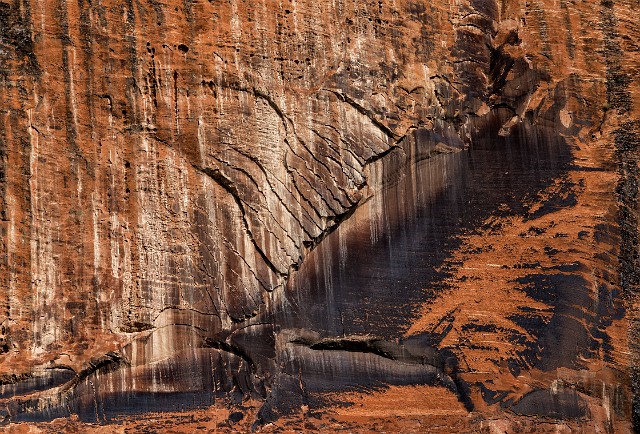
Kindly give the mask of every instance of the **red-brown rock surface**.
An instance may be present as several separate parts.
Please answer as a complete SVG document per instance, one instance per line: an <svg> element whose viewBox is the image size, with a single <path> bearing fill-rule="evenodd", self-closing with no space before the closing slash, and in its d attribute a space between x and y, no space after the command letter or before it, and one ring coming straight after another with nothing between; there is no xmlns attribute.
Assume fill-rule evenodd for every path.
<svg viewBox="0 0 640 434"><path fill-rule="evenodd" d="M9 432L83 430L107 431L180 430L297 429L433 432L627 432L640 427L640 360L638 218L640 95L638 1L403 1L77 0L0 0L0 410Z"/></svg>

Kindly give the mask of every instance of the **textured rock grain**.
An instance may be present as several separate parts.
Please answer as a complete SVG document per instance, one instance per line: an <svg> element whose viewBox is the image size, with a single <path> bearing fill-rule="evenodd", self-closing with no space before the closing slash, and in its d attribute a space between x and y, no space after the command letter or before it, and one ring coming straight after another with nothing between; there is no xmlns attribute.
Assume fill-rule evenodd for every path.
<svg viewBox="0 0 640 434"><path fill-rule="evenodd" d="M540 420L558 419L543 428L625 430L640 426L638 291L638 163L640 91L638 1L331 1L5 0L0 2L0 340L1 401L7 422L42 420L77 414L83 422L106 422L134 412L217 406L251 401L246 419L230 418L226 425L277 422L329 408L323 427L370 425L341 404L355 401L364 416L388 418L387 409L344 391L349 388L394 385L378 396L390 406L402 392L431 394L458 405L449 413L410 400L408 412L422 424L447 423L460 429L535 429ZM421 429L399 417L389 422L398 429Z"/></svg>

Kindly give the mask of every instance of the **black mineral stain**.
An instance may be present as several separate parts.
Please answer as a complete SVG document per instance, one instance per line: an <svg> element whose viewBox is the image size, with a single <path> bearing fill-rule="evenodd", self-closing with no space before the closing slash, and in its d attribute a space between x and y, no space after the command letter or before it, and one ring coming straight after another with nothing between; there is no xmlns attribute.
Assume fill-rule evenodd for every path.
<svg viewBox="0 0 640 434"><path fill-rule="evenodd" d="M480 230L488 215L526 215L525 199L533 196L564 175L571 161L569 149L558 135L525 125L515 128L515 137L476 141L470 151L439 155L423 152L435 144L416 141L418 161L398 174L388 173L384 177L398 180L382 191L382 213L341 241L340 229L327 236L288 284L284 309L263 319L273 326L232 338L203 337L202 347L193 353L177 354L159 364L136 369L136 383L149 387L161 378L168 392L132 391L109 392L109 384L131 384L133 368L119 364L117 371L105 366L71 382L69 392L47 406L40 401L16 401L11 409L15 421L44 420L76 413L81 420L107 422L122 415L151 411L174 411L210 405L222 399L238 405L247 395L266 400L258 418L262 423L299 410L300 405L321 406L323 392L350 389L371 390L391 384L439 384L453 391L468 410L473 410L469 385L460 378L461 366L452 348L437 348L452 326L457 311L451 311L433 330L407 339L401 338L412 318L411 307L430 297L437 299L448 270L441 267L460 244L459 235ZM610 319L621 315L614 302L617 295L608 288L600 290L600 303L578 323L579 306L590 307L592 302L583 279L573 274L574 266L526 276L519 283L531 297L552 305L550 321L523 307L512 319L535 337L520 358L506 361L515 376L528 365L548 369L560 366L574 366L576 358L607 347L607 336L601 331ZM489 384L480 387L484 401L509 404L503 391L493 391ZM573 415L575 407L559 405L546 412ZM522 345L521 338L514 330L500 330ZM519 401L518 411L529 412L528 401ZM286 330L297 330L289 340L282 340ZM390 154L389 162L397 171L398 161ZM568 343L576 346L568 351L557 351ZM487 327L489 333L492 327L470 324L467 329Z"/></svg>
<svg viewBox="0 0 640 434"><path fill-rule="evenodd" d="M491 390L482 383L477 383L477 385L481 391L481 395L483 399L487 404L492 405L498 403L502 401L509 395L510 391L508 390L495 391Z"/></svg>
<svg viewBox="0 0 640 434"><path fill-rule="evenodd" d="M571 161L570 151L564 141L554 134L523 125L516 130L514 137L477 141L470 151L437 156L419 163L412 169L414 176L406 176L382 193L384 207L378 221L347 235L340 246L340 230L330 235L290 281L289 292L292 305L305 308L281 316L277 321L286 326L308 328L329 334L362 334L371 333L388 338L400 336L410 321L412 307L428 299L434 299L445 287L443 281L449 271L443 265L453 250L460 246L459 235L476 231L489 215L526 214L524 199L533 196L565 173ZM418 142L417 147L428 145Z"/></svg>
<svg viewBox="0 0 640 434"><path fill-rule="evenodd" d="M49 389L63 384L75 377L75 372L67 368L55 368L48 369L38 375L34 375L21 379L4 379L0 384L0 399L10 398L19 395L24 395Z"/></svg>
<svg viewBox="0 0 640 434"><path fill-rule="evenodd" d="M574 190L576 185L565 179L563 179L559 189L551 194L546 200L544 200L541 206L533 212L528 213L524 220L534 220L563 208L574 207L577 203L577 196Z"/></svg>
<svg viewBox="0 0 640 434"><path fill-rule="evenodd" d="M25 4L23 9L18 2L11 4L0 1L0 77L6 77L13 72L16 72L28 74L36 78L40 76L41 70L34 49L30 11L30 7ZM17 71L13 71L11 65L17 66Z"/></svg>
<svg viewBox="0 0 640 434"><path fill-rule="evenodd" d="M451 327L454 311L434 331L400 342L412 313L411 307L427 298L436 299L448 271L440 266L460 244L457 235L474 231L489 214L525 214L524 198L533 196L564 174L571 160L567 145L552 131L523 124L513 130L513 137L477 140L469 152L438 156L417 164L415 177L406 176L383 192L385 207L378 226L346 242L344 260L340 254L340 242L337 231L319 247L317 261L306 263L288 288L291 310L276 313L277 328L299 327L319 331L328 339L305 347L310 358L294 359L288 371L268 366L277 386L272 393L276 402L290 403L292 408L312 401L305 388L323 389L327 386L325 366L312 358L327 359L326 366L335 370L335 387L397 383L406 384L435 382L445 372L462 401L468 398L468 386L455 378L458 362L450 349L435 348ZM191 375L202 382L194 392L126 392L110 394L100 384L107 376L129 380L120 364L116 373L107 364L70 380L69 399L42 409L41 402L22 401L12 411L17 420L44 420L77 412L82 420L107 421L119 415L161 410L181 410L210 404L225 396L239 402L245 394L266 395L242 356L265 337L258 335L235 346L218 344L203 357L191 355L151 369L137 379L151 383L157 373L171 379L168 383L189 382ZM607 348L607 337L602 331L611 319L623 315L616 303L618 293L604 286L598 288L598 305L578 324L570 318L580 305L590 307L591 301L583 279L560 267L551 274L531 274L519 282L525 292L554 306L550 322L522 307L522 314L511 317L538 339L525 359L543 369L576 364L574 357ZM39 68L33 52L30 18L16 7L0 1L0 49L9 46L23 71L37 75ZM637 286L637 231L630 208L637 203L637 171L620 184L622 233L627 236L620 258L625 290ZM558 417L583 417L582 398L571 390L550 391L534 391L510 408L518 414ZM53 387L69 380L69 372L60 372L40 382L29 379L6 387L6 396ZM608 64L609 102L628 111L627 94L621 91L629 78ZM505 94L503 76L514 66L500 53L490 53L493 87ZM624 160L638 139L619 131L616 142L625 164L638 162ZM374 333L379 336L374 344L351 344L336 337ZM549 201L547 209L575 204L575 195L569 190ZM500 402L505 391L493 391L481 384L482 396L488 402ZM129 35L131 72L137 68L136 34ZM416 363L392 354L389 345L419 355ZM557 358L553 353L569 341L576 346L563 358ZM353 362L355 353L362 360L373 360L377 370ZM128 1L127 20L131 26L135 20L133 3ZM265 338L267 359L276 357L269 352L277 344ZM433 169L444 167L439 180L432 179ZM612 51L614 35L607 35L606 49ZM460 34L462 45L479 45L465 40L473 36ZM396 361L416 367L413 371L400 369ZM559 328L568 330L566 335L555 336L552 331ZM508 364L515 373L521 366L511 359ZM389 360L387 370L380 369L380 359ZM423 35L419 43L425 47L431 35ZM232 413L229 420L242 419L242 414ZM182 44L177 49L186 54L190 48ZM482 84L464 94L475 95ZM416 12L421 19L427 18L422 8ZM12 72L5 69L2 61L0 75ZM131 124L138 115L130 109ZM573 339L568 332L577 332L580 339ZM478 8L491 2L473 2ZM496 11L490 10L485 13L493 17ZM135 324L140 331L147 325ZM135 98L129 91L130 105Z"/></svg>
<svg viewBox="0 0 640 434"><path fill-rule="evenodd" d="M228 416L228 420L233 423L235 423L239 422L244 418L244 414L241 412L233 412Z"/></svg>
<svg viewBox="0 0 640 434"><path fill-rule="evenodd" d="M115 353L92 362L86 370L80 372L62 386L58 392L45 399L28 397L11 401L7 405L8 412L12 415L11 420L15 422L30 422L45 421L75 414L83 422L110 423L123 416L152 412L177 412L189 409L209 407L217 402L239 406L245 397L261 398L266 394L245 361L231 353L214 349L199 349L189 354L179 354L152 365L132 371L127 361ZM143 384L145 390L122 390L109 385L126 383L131 384L134 376L136 384ZM150 391L160 383L165 391Z"/></svg>
<svg viewBox="0 0 640 434"><path fill-rule="evenodd" d="M640 257L638 253L639 240L637 211L638 207L638 185L640 181L640 170L638 166L640 159L638 151L640 144L640 120L631 118L624 122L614 133L615 152L618 168L619 180L617 185L619 240L620 249L618 254L620 283L627 305L637 305L639 300L640 274ZM619 24L615 11L616 5L614 0L602 0L600 4L600 25L603 35L603 53L606 67L607 109L613 109L620 117L632 113L633 101L629 85L632 81L633 75L624 66L625 58L629 55L623 51L622 37L618 32ZM630 380L633 396L631 404L633 429L640 433L640 355L634 343L640 338L640 323L635 315L630 318L629 340L632 348L630 356Z"/></svg>
<svg viewBox="0 0 640 434"><path fill-rule="evenodd" d="M588 415L588 410L586 400L579 393L572 389L562 388L558 390L536 390L527 394L516 404L509 408L517 414L529 416L539 416L563 419L575 419L582 418Z"/></svg>
<svg viewBox="0 0 640 434"><path fill-rule="evenodd" d="M326 337L374 335L383 340L400 340L412 318L412 307L428 300L436 302L440 292L446 289L445 278L449 272L445 265L453 250L460 246L459 235L480 230L489 215L528 215L526 199L534 196L564 176L572 161L569 147L554 131L530 126L525 123L515 128L512 137L476 140L469 151L436 156L410 165L396 183L381 191L381 209L371 222L344 234L339 229L320 244L289 282L287 311L278 313L275 321L283 327L314 330ZM525 311L514 319L536 338L530 343L515 330L501 330L513 341L526 347L522 357L530 364L544 360L544 368L570 365L578 355L591 352L606 339L598 329L605 321L592 321L592 330L581 330L581 324L572 324L567 314L574 311L568 301L589 307L592 299L586 294L576 299L567 285L586 287L581 279L568 274L559 291L547 293L534 284L535 277L522 284L525 290L556 307L558 314L553 316L550 323L539 320L535 313ZM323 351L318 355L298 355L299 361L284 360L298 365L302 381L312 390L321 390L328 385L326 371L339 367L340 376L331 376L331 389L375 386L376 382L383 384L434 384L437 380L427 372L418 373L398 367L382 372L375 360L367 362L368 369L351 367L355 357L341 351L342 340L314 349ZM459 365L453 350L435 348L451 328L456 314L454 310L431 331L419 336L432 351L450 351L453 369L449 370L453 391L470 410L469 386L458 378ZM575 340L576 350L566 353L540 350L541 341L558 346L567 343L573 330L580 330L584 338ZM560 188L558 198L549 197L548 208L571 206L570 193ZM508 364L515 376L523 366L520 360L508 360ZM500 400L505 397L484 387L486 400ZM568 327L567 336L556 339L553 332L558 327ZM359 343L350 349L361 353L372 352ZM430 147L430 143L421 142L418 137L415 148ZM433 364L434 369L445 370L441 365ZM538 280L555 279L544 275ZM467 328L483 326L468 323Z"/></svg>
<svg viewBox="0 0 640 434"><path fill-rule="evenodd" d="M619 294L616 289L603 284L598 287L597 297L593 298L593 288L584 278L577 274L559 273L551 274L530 274L517 280L524 292L533 299L552 306L552 315L550 320L546 320L547 312L540 314L515 315L511 319L538 340L527 342L526 349L518 353L519 358L512 361L523 368L534 367L544 370L550 370L562 367L575 368L579 369L584 367L580 360L589 358L602 353L605 360L610 360L610 347L609 339L604 330L613 320L622 318L624 311L617 301Z"/></svg>

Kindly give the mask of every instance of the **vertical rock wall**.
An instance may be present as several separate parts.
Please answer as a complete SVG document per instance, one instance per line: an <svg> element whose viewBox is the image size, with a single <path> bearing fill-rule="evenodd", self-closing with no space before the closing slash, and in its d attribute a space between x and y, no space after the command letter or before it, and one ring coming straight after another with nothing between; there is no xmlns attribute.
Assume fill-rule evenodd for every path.
<svg viewBox="0 0 640 434"><path fill-rule="evenodd" d="M304 300L294 308L290 278L320 255L314 248L360 209L368 209L374 226L381 214L367 201L403 175L402 169L431 158L438 174L446 165L442 153L471 152L480 144L534 134L541 143L567 142L574 157L619 178L605 188L612 201L601 206L612 255L590 269L626 294L624 301L615 299L631 318L636 307L637 229L636 149L638 140L638 35L634 0L600 2L392 1L124 1L6 0L0 2L0 300L0 373L12 392L5 396L8 419L35 412L46 418L61 414L60 402L74 402L74 410L92 414L87 378L97 370L105 375L99 393L181 393L187 390L267 396L286 335L278 330L301 325L290 317L305 311ZM613 348L625 354L627 344L637 342L635 322L628 329L624 318L615 334ZM637 365L634 345L628 355L606 363L621 371ZM413 314L401 328L419 330L420 315ZM317 346L322 335L290 337ZM448 186L435 182L425 187L434 195ZM51 387L53 398L26 394ZM46 377L47 387L27 382ZM193 379L175 372L195 371ZM323 326L303 323L317 332Z"/></svg>

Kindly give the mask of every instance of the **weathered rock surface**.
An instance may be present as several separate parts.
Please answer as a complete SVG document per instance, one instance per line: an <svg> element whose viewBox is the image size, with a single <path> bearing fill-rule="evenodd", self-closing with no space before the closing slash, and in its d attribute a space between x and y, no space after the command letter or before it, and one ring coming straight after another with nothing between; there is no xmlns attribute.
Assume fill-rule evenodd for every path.
<svg viewBox="0 0 640 434"><path fill-rule="evenodd" d="M10 428L70 415L64 426L134 420L134 429L161 428L141 414L156 411L188 411L209 429L201 408L208 408L216 428L300 426L306 429L374 429L376 420L391 430L518 431L575 429L623 432L640 427L638 208L640 101L637 0L569 1L315 1L163 0L133 1L1 0L0 5L0 361L2 414ZM178 416L165 418L164 425L195 429ZM59 422L37 425L44 430L61 430Z"/></svg>

